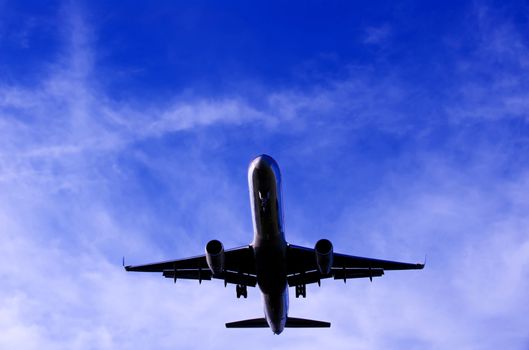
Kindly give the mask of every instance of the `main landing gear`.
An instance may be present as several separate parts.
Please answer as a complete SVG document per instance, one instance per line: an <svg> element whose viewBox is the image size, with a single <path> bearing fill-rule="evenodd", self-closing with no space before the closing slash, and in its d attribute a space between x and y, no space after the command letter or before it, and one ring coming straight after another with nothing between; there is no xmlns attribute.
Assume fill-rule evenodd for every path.
<svg viewBox="0 0 529 350"><path fill-rule="evenodd" d="M237 298L240 298L242 296L245 298L247 298L247 287L246 285L242 285L238 284L237 286L236 284L236 292Z"/></svg>
<svg viewBox="0 0 529 350"><path fill-rule="evenodd" d="M300 284L302 285L296 285L295 290L296 288L296 298L299 298L299 296L303 296L301 297L306 298L306 285L304 284Z"/></svg>

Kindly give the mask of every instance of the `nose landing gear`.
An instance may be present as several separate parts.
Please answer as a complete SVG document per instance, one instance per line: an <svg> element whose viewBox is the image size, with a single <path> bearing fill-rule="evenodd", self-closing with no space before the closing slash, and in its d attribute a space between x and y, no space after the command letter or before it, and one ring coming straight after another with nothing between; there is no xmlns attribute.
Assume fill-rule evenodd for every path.
<svg viewBox="0 0 529 350"><path fill-rule="evenodd" d="M237 298L240 298L242 296L245 298L247 298L247 287L246 285L242 285L238 284L237 286L236 284L236 292Z"/></svg>

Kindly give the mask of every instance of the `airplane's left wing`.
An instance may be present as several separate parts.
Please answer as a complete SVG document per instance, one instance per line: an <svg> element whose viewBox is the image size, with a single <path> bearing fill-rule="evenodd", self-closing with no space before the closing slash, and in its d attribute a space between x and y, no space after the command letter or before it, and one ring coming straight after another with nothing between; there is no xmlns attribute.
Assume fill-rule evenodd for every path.
<svg viewBox="0 0 529 350"><path fill-rule="evenodd" d="M205 255L201 255L188 258L158 262L140 265L131 265L125 266L125 271L152 272L161 272L164 277L171 278L175 280L179 278L184 279L206 280L211 280L212 278L221 279L228 283L239 284L249 286L255 286L256 282L254 256L251 246L244 246L227 250L224 253L224 269L221 273L213 274L208 266Z"/></svg>
<svg viewBox="0 0 529 350"><path fill-rule="evenodd" d="M314 249L292 245L288 246L287 264L288 282L290 286L313 283L318 283L322 279L329 278L340 279L344 280L354 278L370 278L382 276L385 270L401 270L420 269L424 268L424 264L407 263L401 262L377 259L334 253L332 265L328 274L320 274L316 259L316 254Z"/></svg>

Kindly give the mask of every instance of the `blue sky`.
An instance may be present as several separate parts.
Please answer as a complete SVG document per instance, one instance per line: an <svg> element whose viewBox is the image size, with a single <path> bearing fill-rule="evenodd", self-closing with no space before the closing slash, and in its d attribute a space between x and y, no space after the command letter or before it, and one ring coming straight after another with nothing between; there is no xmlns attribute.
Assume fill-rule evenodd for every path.
<svg viewBox="0 0 529 350"><path fill-rule="evenodd" d="M339 349L487 349L528 347L529 279L529 7L523 2L334 2L249 3L177 2L0 2L0 219L0 348L43 349L246 348L257 345L293 349L321 346ZM131 264L200 254L209 239L221 239L226 247L247 244L253 236L245 172L251 159L262 152L272 155L282 167L287 241L312 247L319 238L329 238L338 252L414 262L428 256L427 268L419 272L393 272L373 281L323 282L322 287L309 286L306 300L291 299L290 315L332 321L330 330L288 329L279 337L266 330L224 330L223 323L262 315L259 291L251 289L247 300L236 300L234 287L224 289L221 281L201 284L185 281L172 282L151 274L125 274L120 265L123 254Z"/></svg>

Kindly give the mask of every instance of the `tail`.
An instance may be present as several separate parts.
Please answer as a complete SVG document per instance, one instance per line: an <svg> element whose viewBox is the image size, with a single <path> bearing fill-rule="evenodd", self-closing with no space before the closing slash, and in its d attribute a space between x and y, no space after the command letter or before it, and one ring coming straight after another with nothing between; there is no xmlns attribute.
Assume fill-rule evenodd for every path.
<svg viewBox="0 0 529 350"><path fill-rule="evenodd" d="M253 319L250 319L232 322L226 323L226 328L268 328L269 326L265 318L257 318Z"/></svg>
<svg viewBox="0 0 529 350"><path fill-rule="evenodd" d="M307 319L300 318L288 317L285 326L287 328L329 328L331 324L329 322ZM226 323L226 328L268 328L269 326L265 318L257 318L253 319L250 319L232 322Z"/></svg>
<svg viewBox="0 0 529 350"><path fill-rule="evenodd" d="M287 321L285 327L290 328L330 328L331 324L330 322L321 321L308 319L289 317L288 316Z"/></svg>

